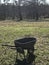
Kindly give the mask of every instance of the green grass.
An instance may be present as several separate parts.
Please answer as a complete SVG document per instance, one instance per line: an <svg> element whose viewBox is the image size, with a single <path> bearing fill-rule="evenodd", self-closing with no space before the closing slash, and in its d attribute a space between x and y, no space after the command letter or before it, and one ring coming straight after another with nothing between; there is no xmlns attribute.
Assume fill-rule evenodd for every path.
<svg viewBox="0 0 49 65"><path fill-rule="evenodd" d="M15 62L15 59L16 59L16 51L14 50L9 49L1 55L1 52L5 49L5 47L2 47L1 45L5 43L5 44L11 44L11 45L14 45L14 41L15 39L18 39L26 36L32 36L32 37L35 37L37 40L36 44L35 44L35 49L37 49L37 50L35 50L35 55L38 57L36 58L35 62L36 62L36 65L49 65L49 22L25 22L25 21L21 21L21 22L15 22L15 21L0 21L0 65L9 65L9 64L14 65ZM9 43L6 43L6 42L9 42ZM6 48L7 48L7 47Z"/></svg>

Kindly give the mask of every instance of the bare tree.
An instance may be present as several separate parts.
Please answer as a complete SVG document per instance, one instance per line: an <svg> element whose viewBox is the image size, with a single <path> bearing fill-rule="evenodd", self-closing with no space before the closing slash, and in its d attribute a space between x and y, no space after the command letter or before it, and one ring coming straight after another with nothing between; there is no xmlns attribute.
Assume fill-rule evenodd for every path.
<svg viewBox="0 0 49 65"><path fill-rule="evenodd" d="M0 4L1 4L1 0L0 0Z"/></svg>
<svg viewBox="0 0 49 65"><path fill-rule="evenodd" d="M36 10L35 8L36 12L35 10L36 16L36 20L40 19L39 18L39 8L38 8L41 1L45 4L46 2L46 0L31 0L35 3L33 4L37 4L35 6Z"/></svg>
<svg viewBox="0 0 49 65"><path fill-rule="evenodd" d="M4 0L4 4L6 4L6 6L9 0Z"/></svg>
<svg viewBox="0 0 49 65"><path fill-rule="evenodd" d="M18 0L18 11L20 20L22 20L21 8L20 4L21 6L21 0Z"/></svg>

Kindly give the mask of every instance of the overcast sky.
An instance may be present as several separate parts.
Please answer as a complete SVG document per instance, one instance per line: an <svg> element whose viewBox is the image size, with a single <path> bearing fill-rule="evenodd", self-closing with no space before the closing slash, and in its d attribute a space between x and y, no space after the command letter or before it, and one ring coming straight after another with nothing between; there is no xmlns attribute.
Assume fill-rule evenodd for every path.
<svg viewBox="0 0 49 65"><path fill-rule="evenodd" d="M49 0L47 0L47 3L49 3Z"/></svg>
<svg viewBox="0 0 49 65"><path fill-rule="evenodd" d="M12 2L13 4L13 0L10 0L10 4ZM46 0L47 3L49 3L49 0ZM2 2L4 1L2 0L1 0ZM17 0L17 1L18 1L19 0Z"/></svg>

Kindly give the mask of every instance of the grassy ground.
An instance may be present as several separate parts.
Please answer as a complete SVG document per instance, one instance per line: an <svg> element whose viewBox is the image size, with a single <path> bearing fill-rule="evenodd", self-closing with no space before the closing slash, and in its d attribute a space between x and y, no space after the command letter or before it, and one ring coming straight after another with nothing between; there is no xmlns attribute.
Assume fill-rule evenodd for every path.
<svg viewBox="0 0 49 65"><path fill-rule="evenodd" d="M11 45L14 45L14 40L17 39L24 37L24 36L32 36L32 37L35 37L37 40L36 44L35 44L35 49L37 49L37 50L35 50L35 54L38 57L36 58L35 63L36 63L36 65L49 65L49 22L25 22L25 21L21 21L21 22L15 22L15 21L0 21L0 65L10 65L11 64L11 65L14 65L15 62L15 59L16 59L16 51L15 50L10 50L9 47L7 51L3 53L4 50L5 48L5 47L3 47L1 46L4 43L4 44L11 44ZM9 43L6 43L6 42L9 42ZM7 47L6 48L7 48Z"/></svg>

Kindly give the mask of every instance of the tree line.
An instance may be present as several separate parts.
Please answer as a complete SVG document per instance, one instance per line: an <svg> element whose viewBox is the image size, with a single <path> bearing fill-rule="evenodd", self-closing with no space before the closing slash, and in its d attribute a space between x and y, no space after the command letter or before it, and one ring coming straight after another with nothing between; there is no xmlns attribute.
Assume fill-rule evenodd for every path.
<svg viewBox="0 0 49 65"><path fill-rule="evenodd" d="M28 1L19 0L17 5L12 4L14 5L9 4L5 5L5 4L0 5L0 20L11 19L23 20L24 19L33 19L38 20L40 18L47 18L48 17L49 19L49 5L45 4L41 4L40 3L38 0L34 1L36 0L31 0L31 2L27 0ZM41 0L44 2L45 3L45 0ZM32 1L33 1L33 2L32 3ZM22 4L22 2L23 2L23 3ZM25 3L24 4L24 2L25 2Z"/></svg>

